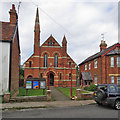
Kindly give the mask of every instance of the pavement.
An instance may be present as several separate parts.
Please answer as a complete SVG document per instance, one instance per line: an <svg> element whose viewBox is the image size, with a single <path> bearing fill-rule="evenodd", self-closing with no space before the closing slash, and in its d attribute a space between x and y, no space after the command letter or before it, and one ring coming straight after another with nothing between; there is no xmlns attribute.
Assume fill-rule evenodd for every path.
<svg viewBox="0 0 120 120"><path fill-rule="evenodd" d="M11 109L21 109L36 108L43 108L58 107L67 107L78 106L92 104L96 102L93 100L78 100L80 101L76 100L70 100L70 98L67 98L64 94L54 87L51 87L52 95L52 99L56 100L54 101L48 101L32 102L16 102L6 103L0 104L0 107L2 104L2 107L1 106L2 110Z"/></svg>
<svg viewBox="0 0 120 120"><path fill-rule="evenodd" d="M55 101L45 102L47 101L43 102L27 102L13 103L3 103L2 106L2 110L9 109L19 109L34 108L42 108L57 107L65 107L78 106L92 104L96 103L95 102L94 100L82 100L78 101L74 100L71 100L67 101Z"/></svg>

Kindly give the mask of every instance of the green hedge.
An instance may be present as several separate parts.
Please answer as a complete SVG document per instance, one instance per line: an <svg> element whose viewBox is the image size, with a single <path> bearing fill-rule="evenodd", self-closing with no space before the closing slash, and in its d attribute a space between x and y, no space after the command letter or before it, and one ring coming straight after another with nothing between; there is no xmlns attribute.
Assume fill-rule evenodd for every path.
<svg viewBox="0 0 120 120"><path fill-rule="evenodd" d="M91 86L86 86L85 85L84 90L93 91L95 90L96 86L97 85L91 84L89 85Z"/></svg>

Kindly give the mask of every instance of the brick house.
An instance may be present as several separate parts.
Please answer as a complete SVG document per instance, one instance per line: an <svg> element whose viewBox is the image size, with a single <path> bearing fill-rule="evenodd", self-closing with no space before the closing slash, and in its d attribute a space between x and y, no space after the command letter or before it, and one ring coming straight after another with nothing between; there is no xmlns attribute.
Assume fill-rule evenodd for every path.
<svg viewBox="0 0 120 120"><path fill-rule="evenodd" d="M20 56L20 51L19 40L19 36L17 22L17 15L14 4L12 4L12 10L11 8L9 12L10 16L10 22L1 22L0 20L0 32L1 30L0 37L0 49L1 47L0 54L0 75L1 73L2 77L0 77L0 88L2 88L0 95L2 95L6 93L7 92L11 92L13 96L16 96L18 94L19 90L19 72Z"/></svg>
<svg viewBox="0 0 120 120"><path fill-rule="evenodd" d="M34 33L34 52L27 60L24 64L24 81L26 81L26 79L31 77L34 78L45 78L47 83L48 84L49 84L48 79L49 74L50 76L50 85L53 86L57 87L60 86L70 86L71 84L71 71L72 73L72 82L73 86L76 86L76 64L72 59L67 53L67 41L65 35L63 38L62 42L62 46L59 45L59 44L52 35L41 45L40 44L40 32L39 15L38 7L37 9L35 22Z"/></svg>
<svg viewBox="0 0 120 120"><path fill-rule="evenodd" d="M89 57L81 63L79 65L79 78L81 82L81 85L90 85L90 83L92 83L96 85L99 84L105 83L110 84L108 83L113 83L117 84L120 83L120 43L117 43L107 48L107 44L102 39L100 46L100 52L97 53ZM86 78L88 79L85 79Z"/></svg>

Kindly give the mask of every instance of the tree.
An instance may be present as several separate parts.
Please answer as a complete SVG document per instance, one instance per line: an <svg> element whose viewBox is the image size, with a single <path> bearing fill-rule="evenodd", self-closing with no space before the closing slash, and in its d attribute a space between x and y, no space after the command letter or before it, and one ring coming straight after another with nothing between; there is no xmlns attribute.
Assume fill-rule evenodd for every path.
<svg viewBox="0 0 120 120"><path fill-rule="evenodd" d="M24 79L24 69L22 68L20 68L20 79Z"/></svg>

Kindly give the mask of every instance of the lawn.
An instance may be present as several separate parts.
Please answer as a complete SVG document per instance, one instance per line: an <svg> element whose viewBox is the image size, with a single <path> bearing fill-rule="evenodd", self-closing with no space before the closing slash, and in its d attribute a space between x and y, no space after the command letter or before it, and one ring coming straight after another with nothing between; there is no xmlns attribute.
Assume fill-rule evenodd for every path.
<svg viewBox="0 0 120 120"><path fill-rule="evenodd" d="M56 88L59 90L65 95L68 97L71 97L71 94L70 96L71 93L70 94L71 89L70 87L66 87L68 88ZM72 88L72 95L72 96L76 96L76 88ZM89 92L83 91L81 92L83 93L87 93Z"/></svg>
<svg viewBox="0 0 120 120"><path fill-rule="evenodd" d="M43 95L43 90L41 89L31 89L29 90L28 91L28 96L39 96ZM16 96L27 96L26 93L26 89L24 88L19 88L19 94ZM45 91L45 96L46 94L46 89Z"/></svg>

